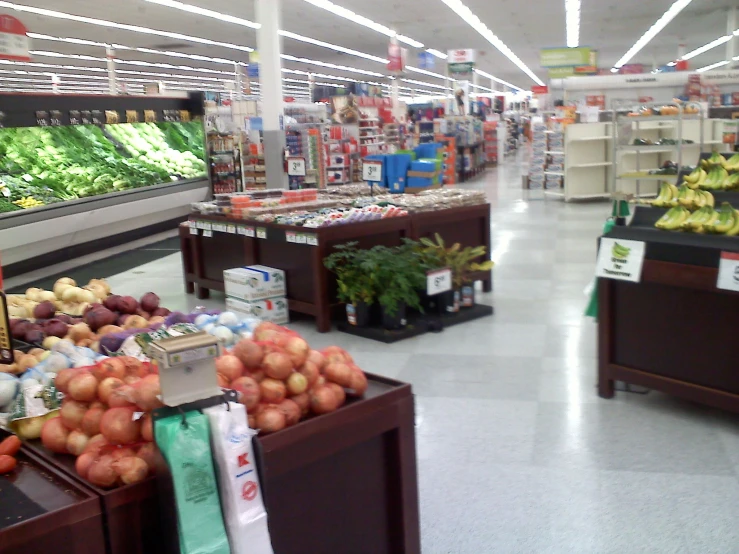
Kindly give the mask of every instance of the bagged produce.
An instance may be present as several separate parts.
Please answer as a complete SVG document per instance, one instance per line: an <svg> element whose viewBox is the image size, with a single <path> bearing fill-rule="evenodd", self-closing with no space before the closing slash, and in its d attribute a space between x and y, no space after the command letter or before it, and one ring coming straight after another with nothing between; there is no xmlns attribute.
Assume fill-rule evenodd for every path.
<svg viewBox="0 0 739 554"><path fill-rule="evenodd" d="M208 416L193 411L180 415L175 415L155 421L155 433L156 441L169 467L172 476L177 507L180 550L181 554L229 554L230 550L224 526L211 453Z"/></svg>
<svg viewBox="0 0 739 554"><path fill-rule="evenodd" d="M46 420L57 415L61 402L61 396L53 383L41 384L29 378L9 407L9 428L23 439L36 439L40 437L43 425Z"/></svg>
<svg viewBox="0 0 739 554"><path fill-rule="evenodd" d="M203 410L210 420L211 441L218 478L221 502L231 550L235 554L273 554L267 526L267 517L262 498L260 484L251 440L257 433L248 426L245 406L241 404L229 403L228 410L224 404Z"/></svg>

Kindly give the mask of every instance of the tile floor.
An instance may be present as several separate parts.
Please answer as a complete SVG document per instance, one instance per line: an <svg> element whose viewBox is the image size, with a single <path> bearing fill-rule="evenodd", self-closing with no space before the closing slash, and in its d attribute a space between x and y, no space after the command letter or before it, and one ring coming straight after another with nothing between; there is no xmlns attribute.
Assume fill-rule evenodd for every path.
<svg viewBox="0 0 739 554"><path fill-rule="evenodd" d="M335 332L320 336L308 322L294 325L316 348L337 343L347 348L366 370L412 383L416 394L418 462L423 553L428 554L545 553L739 553L739 421L734 415L712 410L655 393L644 395L618 393L614 400L601 400L596 393L596 325L582 315L587 299L584 292L592 277L597 237L610 210L606 203L568 204L520 189L523 160L510 160L467 187L484 187L492 204L493 257L496 262L494 292L481 298L495 305L495 316L388 346ZM181 310L203 303L183 292L179 253L174 253L108 279L115 290L136 296L152 289L160 293L164 305ZM222 307L218 297L204 303Z"/></svg>

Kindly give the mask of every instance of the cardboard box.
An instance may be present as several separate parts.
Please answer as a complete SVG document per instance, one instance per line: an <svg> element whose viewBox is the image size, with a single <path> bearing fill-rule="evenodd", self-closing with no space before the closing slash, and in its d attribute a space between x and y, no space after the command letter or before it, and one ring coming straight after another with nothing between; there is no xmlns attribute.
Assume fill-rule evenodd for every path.
<svg viewBox="0 0 739 554"><path fill-rule="evenodd" d="M263 321L268 321L280 325L289 323L289 315L288 300L283 296L251 302L247 302L237 298L229 297L226 298L226 306L227 310L243 315L252 315Z"/></svg>
<svg viewBox="0 0 739 554"><path fill-rule="evenodd" d="M226 296L250 302L271 298L286 296L286 284L284 271L260 265L256 265L239 268L224 270L224 280Z"/></svg>

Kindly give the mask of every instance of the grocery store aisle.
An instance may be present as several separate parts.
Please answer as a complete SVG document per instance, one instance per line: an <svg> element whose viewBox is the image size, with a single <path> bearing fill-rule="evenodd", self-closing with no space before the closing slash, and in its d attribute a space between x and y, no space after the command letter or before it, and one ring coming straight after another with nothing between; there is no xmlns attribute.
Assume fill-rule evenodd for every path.
<svg viewBox="0 0 739 554"><path fill-rule="evenodd" d="M567 205L546 197L539 191L522 191L520 175L525 161L519 157L465 186L485 188L492 204L493 257L496 262L494 292L481 298L495 306L495 316L388 346L339 333L317 334L309 321L294 325L315 348L337 343L348 350L363 369L413 383L417 403L417 438L423 550L424 554L540 553L619 553L736 552L739 536L739 436L736 417L654 393L643 395L620 393L612 400L601 400L596 393L596 324L581 315L587 300L584 291L593 274L596 240L610 207L604 203ZM162 304L177 310L204 303L184 293L179 254L174 253L109 278L113 289L137 296L149 290L162 291ZM222 298L215 297L204 304L222 308Z"/></svg>

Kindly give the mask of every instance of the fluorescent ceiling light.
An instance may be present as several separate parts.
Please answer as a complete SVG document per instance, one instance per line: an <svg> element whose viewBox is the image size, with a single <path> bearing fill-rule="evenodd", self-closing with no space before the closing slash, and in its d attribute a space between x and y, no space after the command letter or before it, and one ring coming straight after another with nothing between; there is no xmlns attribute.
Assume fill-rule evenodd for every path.
<svg viewBox="0 0 739 554"><path fill-rule="evenodd" d="M696 56L714 48L731 40L734 36L730 34L718 38L706 44L687 53L680 58L683 60L688 60Z"/></svg>
<svg viewBox="0 0 739 554"><path fill-rule="evenodd" d="M261 24L240 18L224 14L211 10L188 4L174 0L144 0L147 2L181 10L226 22L233 23L255 29L260 29Z"/></svg>
<svg viewBox="0 0 739 554"><path fill-rule="evenodd" d="M477 69L473 70L478 74L482 76L504 85L519 91L522 91L521 87L516 86L504 80L498 78L484 71Z"/></svg>
<svg viewBox="0 0 739 554"><path fill-rule="evenodd" d="M203 73L226 75L232 75L235 73L225 71L202 68L161 63L148 62L139 60L132 60L116 59L115 64L163 68L170 69L175 69L185 71ZM107 62L107 58L73 54L66 54L57 52L45 51L35 51L33 50L28 52L33 56L74 59L86 61Z"/></svg>
<svg viewBox="0 0 739 554"><path fill-rule="evenodd" d="M686 7L690 4L692 0L676 0L667 10L635 43L618 61L613 68L620 68L635 56L641 50L660 32Z"/></svg>
<svg viewBox="0 0 739 554"><path fill-rule="evenodd" d="M580 23L581 0L565 0L566 20L566 43L568 47L576 47L579 45Z"/></svg>
<svg viewBox="0 0 739 554"><path fill-rule="evenodd" d="M726 65L730 63L730 61L728 60L722 60L724 61L717 62L703 67L696 70L696 72L701 73L707 71Z"/></svg>
<svg viewBox="0 0 739 554"><path fill-rule="evenodd" d="M614 67L610 69L611 73L618 73L619 69L615 67Z"/></svg>
<svg viewBox="0 0 739 554"><path fill-rule="evenodd" d="M433 55L438 58L446 60L449 56L447 54L435 49L430 48L425 51Z"/></svg>
<svg viewBox="0 0 739 554"><path fill-rule="evenodd" d="M329 49L334 50L380 63L386 64L388 61L387 59L340 46L307 37L291 32L280 30L279 34L284 37L289 38L319 46Z"/></svg>
<svg viewBox="0 0 739 554"><path fill-rule="evenodd" d="M248 52L252 52L255 49L244 46L221 42L203 38L183 34L164 31L133 25L118 23L100 19L66 13L47 9L21 5L4 1L0 1L0 8L5 8L28 13L76 22L86 23L103 27L112 28L157 36L198 43L207 45L216 46Z"/></svg>
<svg viewBox="0 0 739 554"><path fill-rule="evenodd" d="M503 41L498 38L468 7L459 0L440 0L445 4L496 48L525 73L535 82L539 85L544 85L544 82L535 75L532 70L517 57Z"/></svg>
<svg viewBox="0 0 739 554"><path fill-rule="evenodd" d="M399 79L405 83L414 84L424 86L432 88L436 88L444 90L452 90L451 88L440 85L413 80L409 79Z"/></svg>
<svg viewBox="0 0 739 554"><path fill-rule="evenodd" d="M303 58L282 54L280 58L290 61L309 64L339 70L358 73L378 77L384 77L384 75L380 73L340 65Z"/></svg>
<svg viewBox="0 0 739 554"><path fill-rule="evenodd" d="M676 62L672 61L666 64L666 65L670 67L676 66L677 64Z"/></svg>
<svg viewBox="0 0 739 554"><path fill-rule="evenodd" d="M390 37L396 37L398 41L417 48L422 48L424 44L406 36L397 34L393 29L371 20L352 11L336 4L328 0L303 0L314 6L330 12L343 18Z"/></svg>
<svg viewBox="0 0 739 554"><path fill-rule="evenodd" d="M409 71L441 79L445 79L448 78L443 75L422 69L411 66L406 66L405 69Z"/></svg>

